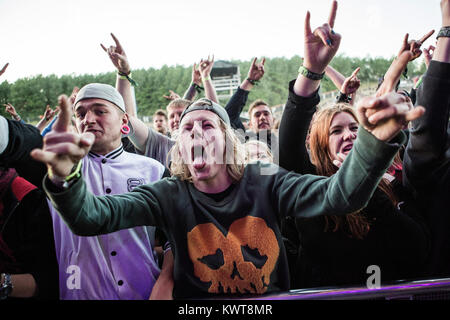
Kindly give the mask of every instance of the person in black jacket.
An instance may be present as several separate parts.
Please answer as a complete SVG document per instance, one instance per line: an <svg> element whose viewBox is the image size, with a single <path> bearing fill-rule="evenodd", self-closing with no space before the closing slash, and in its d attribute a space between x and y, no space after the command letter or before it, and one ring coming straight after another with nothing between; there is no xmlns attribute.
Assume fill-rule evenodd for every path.
<svg viewBox="0 0 450 320"><path fill-rule="evenodd" d="M412 122L409 140L404 157L404 184L414 195L420 206L431 232L431 240L432 244L431 255L427 268L428 275L435 277L450 276L450 217L449 213L450 203L450 146L449 142L450 128L449 124L450 110L450 24L450 0L441 0L442 28L438 34L437 45L427 71L417 91L417 105L423 105L426 109L424 116L420 119Z"/></svg>
<svg viewBox="0 0 450 320"><path fill-rule="evenodd" d="M398 209L388 183L384 180L379 186L366 208L343 217L321 217L309 219L286 219L283 224L286 247L290 255L291 287L297 288L344 285L365 285L369 277L368 270L374 265L380 268L382 283L403 278L414 278L422 275L422 270L428 251L428 233L418 216L412 217ZM280 167L304 174L316 174L330 176L336 173L345 156L351 152L359 125L360 114L356 114L349 105L343 104L321 110L314 117L309 141L312 163L305 144L309 126L320 100L318 93L321 78L325 69L339 46L338 39L329 39L327 44L314 42L315 46L306 46L304 62L298 78L290 83L289 96L280 125ZM407 51L395 61L389 70L377 96L389 92L393 92L396 84L412 54ZM334 19L332 14L328 25L322 26L320 34L330 32ZM315 39L306 37L306 43ZM405 103L410 104L405 97Z"/></svg>
<svg viewBox="0 0 450 320"><path fill-rule="evenodd" d="M0 168L0 291L0 299L13 298L58 299L59 294L58 269L53 236L52 221L44 193L26 180L18 176L14 169Z"/></svg>

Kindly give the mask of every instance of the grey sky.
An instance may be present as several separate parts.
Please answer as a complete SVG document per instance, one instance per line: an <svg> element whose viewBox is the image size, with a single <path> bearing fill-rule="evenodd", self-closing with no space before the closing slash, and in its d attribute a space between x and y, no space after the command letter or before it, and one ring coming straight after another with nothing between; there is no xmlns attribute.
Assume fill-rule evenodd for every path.
<svg viewBox="0 0 450 320"><path fill-rule="evenodd" d="M209 0L166 0L162 1L144 0L119 1L115 0L0 0L0 27L2 48L0 56L0 67L9 62L9 66L1 80L14 81L18 78L52 74L94 74L113 71L113 66L101 48L100 42L107 46L113 43L109 33L113 32L119 39L127 52L132 68L159 68L163 65L191 65L209 54L214 54L216 60L240 59L247 60L253 57L290 57L303 54L303 27L306 10L311 12L312 29L327 21L331 0L296 1L288 0L229 0L225 1ZM439 0L340 0L335 29L343 38L339 52L351 56L374 56L390 57L397 53L406 32L410 33L410 38L419 38L431 29L438 31L440 24ZM434 34L424 45L434 44Z"/></svg>

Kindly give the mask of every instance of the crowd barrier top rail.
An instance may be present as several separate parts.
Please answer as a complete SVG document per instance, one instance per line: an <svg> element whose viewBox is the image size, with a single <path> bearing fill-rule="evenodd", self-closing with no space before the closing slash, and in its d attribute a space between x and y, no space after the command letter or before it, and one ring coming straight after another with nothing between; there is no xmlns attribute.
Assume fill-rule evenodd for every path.
<svg viewBox="0 0 450 320"><path fill-rule="evenodd" d="M450 278L426 278L428 279L408 280L400 280L387 284L382 284L378 287L358 286L326 287L299 289L256 296L252 295L237 297L221 296L216 299L237 300L450 300Z"/></svg>

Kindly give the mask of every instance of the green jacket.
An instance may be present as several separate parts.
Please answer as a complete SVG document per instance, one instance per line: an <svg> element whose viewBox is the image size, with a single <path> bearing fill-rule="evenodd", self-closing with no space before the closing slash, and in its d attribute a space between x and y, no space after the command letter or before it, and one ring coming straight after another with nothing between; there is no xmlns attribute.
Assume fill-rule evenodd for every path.
<svg viewBox="0 0 450 320"><path fill-rule="evenodd" d="M287 215L298 217L311 217L330 214L348 214L363 208L367 203L405 138L403 132L397 136L394 143L381 142L361 127L354 147L337 173L331 177L295 174L271 164L256 163L247 165L242 179L232 186L232 191L220 201L216 201L196 189L193 184L173 177L135 188L132 192L121 195L97 197L87 191L84 181L80 179L67 190L60 193L50 193L48 180L44 180L44 187L53 204L74 233L83 236L97 235L142 225L158 226L164 230L171 244L174 257L174 298L199 297L211 294L260 294L289 289L289 275L286 255L280 230L280 218ZM272 170L272 174L264 175L267 170Z"/></svg>

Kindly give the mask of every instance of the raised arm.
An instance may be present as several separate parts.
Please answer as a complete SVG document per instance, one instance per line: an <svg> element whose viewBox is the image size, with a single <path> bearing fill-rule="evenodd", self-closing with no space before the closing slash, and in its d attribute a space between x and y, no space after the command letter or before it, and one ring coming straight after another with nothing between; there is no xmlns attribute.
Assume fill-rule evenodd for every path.
<svg viewBox="0 0 450 320"><path fill-rule="evenodd" d="M189 100L193 101L198 91L201 91L202 80L200 72L196 63L194 63L192 69L191 82L189 87L186 91L183 97L183 99Z"/></svg>
<svg viewBox="0 0 450 320"><path fill-rule="evenodd" d="M9 113L13 119L17 121L21 121L22 120L20 116L17 112L15 108L12 104L8 103L7 103L3 106L5 106L5 112Z"/></svg>
<svg viewBox="0 0 450 320"><path fill-rule="evenodd" d="M126 111L129 116L129 121L133 130L130 136L130 140L142 155L145 151L145 147L149 134L149 129L146 124L137 117L136 110L136 106L133 87L129 78L131 78L131 68L127 56L123 47L116 36L111 33L113 39L115 44L107 48L102 43L101 46L108 55L111 61L116 68L117 72L116 84L116 88L124 99Z"/></svg>
<svg viewBox="0 0 450 320"><path fill-rule="evenodd" d="M338 50L341 40L341 36L332 30L335 21L337 9L337 2L334 0L327 23L316 29L312 33L310 23L310 14L308 11L305 19L304 42L305 44L303 66L300 67L300 72L296 80L289 83L289 96L281 120L279 133L280 161L280 166L288 170L293 170L299 173L314 173L315 171L309 159L309 155L305 145L305 142L312 117L320 100L318 93L320 82L329 63L335 55Z"/></svg>
<svg viewBox="0 0 450 320"><path fill-rule="evenodd" d="M262 59L260 63L257 63L257 58L255 57L252 61L251 65L248 72L247 76L241 84L238 89L233 95L230 99L225 107L226 110L230 119L231 124L234 129L240 129L244 131L246 130L240 119L240 115L247 101L249 93L256 83L260 81L264 75L265 71L264 66L265 62L265 58Z"/></svg>
<svg viewBox="0 0 450 320"><path fill-rule="evenodd" d="M200 59L202 60L199 63L199 69L201 76L205 92L205 97L219 104L216 92L214 87L212 81L210 74L214 64L214 57L213 55L211 59L209 55L207 60Z"/></svg>
<svg viewBox="0 0 450 320"><path fill-rule="evenodd" d="M6 63L0 71L0 76L3 75L3 74L6 70L9 64L10 63Z"/></svg>
<svg viewBox="0 0 450 320"><path fill-rule="evenodd" d="M416 189L426 188L429 185L435 182L436 177L442 178L442 172L439 170L445 170L444 164L449 162L448 145L449 134L450 100L450 39L447 32L447 36L439 36L428 70L424 76L421 84L417 91L417 104L423 105L426 110L424 116L413 122L410 131L410 138L405 152L404 161L404 175L406 183ZM442 30L449 30L450 22L450 0L441 0L442 24Z"/></svg>
<svg viewBox="0 0 450 320"><path fill-rule="evenodd" d="M47 105L43 116L41 120L36 124L36 126L41 133L42 133L45 128L53 118L55 115L55 110L51 109L52 108L48 105Z"/></svg>
<svg viewBox="0 0 450 320"><path fill-rule="evenodd" d="M356 70L355 69L350 76L346 78L339 72L330 66L325 69L325 74L330 78L340 92L339 97L337 102L345 102L353 105L355 99L356 93L360 86L360 81L357 76L357 75L360 70L359 66Z"/></svg>
<svg viewBox="0 0 450 320"><path fill-rule="evenodd" d="M306 15L304 27L304 47L305 45L303 64L296 82L294 86L294 93L299 96L306 97L312 96L318 89L326 68L338 50L341 40L341 36L333 30L338 6L337 1L333 1L331 11L327 22L312 32L310 24L310 12L308 11Z"/></svg>

